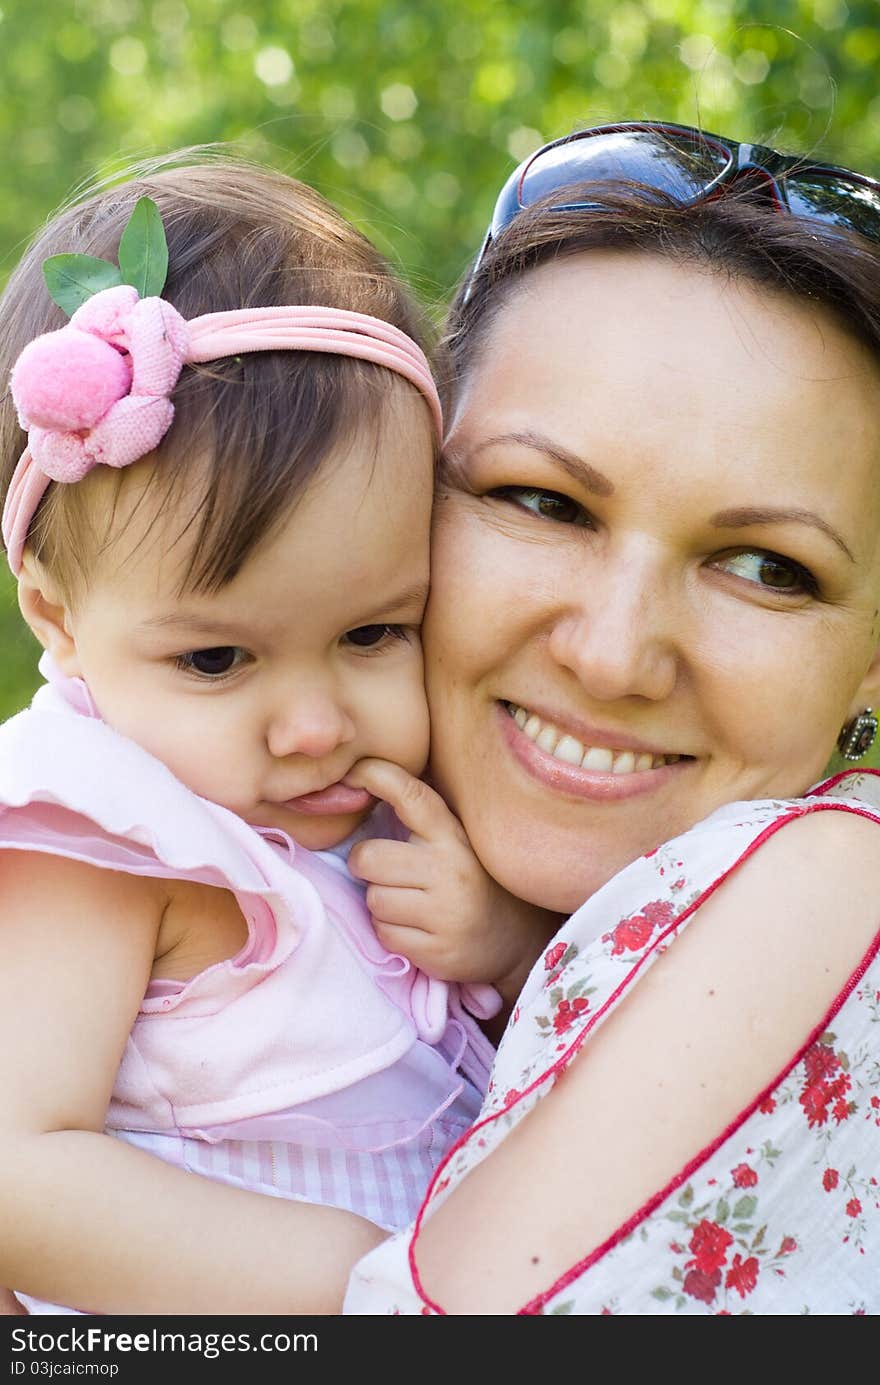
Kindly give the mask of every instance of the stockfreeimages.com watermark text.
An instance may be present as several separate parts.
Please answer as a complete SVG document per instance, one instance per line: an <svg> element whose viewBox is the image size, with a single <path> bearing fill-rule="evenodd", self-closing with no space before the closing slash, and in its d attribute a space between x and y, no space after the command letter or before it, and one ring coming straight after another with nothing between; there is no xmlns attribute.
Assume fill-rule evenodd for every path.
<svg viewBox="0 0 880 1385"><path fill-rule="evenodd" d="M315 1352L319 1349L316 1333L265 1332L257 1334L238 1332L167 1331L157 1328L134 1332L116 1331L94 1326L83 1328L72 1326L52 1331L43 1329L15 1328L11 1331L11 1350L10 1375L51 1375L72 1374L115 1375L119 1367L115 1363L69 1359L90 1355L101 1355L163 1353L201 1356L209 1360L228 1354L261 1352L281 1354L300 1351ZM67 1357L62 1361L47 1358Z"/></svg>

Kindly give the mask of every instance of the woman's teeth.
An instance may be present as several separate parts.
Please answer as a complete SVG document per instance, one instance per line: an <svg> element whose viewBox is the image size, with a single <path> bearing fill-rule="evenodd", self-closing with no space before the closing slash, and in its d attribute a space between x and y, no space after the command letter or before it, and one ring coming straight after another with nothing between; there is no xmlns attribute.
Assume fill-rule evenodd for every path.
<svg viewBox="0 0 880 1385"><path fill-rule="evenodd" d="M653 769L680 761L682 757L678 754L660 755L649 753L636 753L630 750L616 750L601 746L588 746L522 707L506 703L507 710L523 733L546 753L559 760L594 772L617 774L625 774Z"/></svg>

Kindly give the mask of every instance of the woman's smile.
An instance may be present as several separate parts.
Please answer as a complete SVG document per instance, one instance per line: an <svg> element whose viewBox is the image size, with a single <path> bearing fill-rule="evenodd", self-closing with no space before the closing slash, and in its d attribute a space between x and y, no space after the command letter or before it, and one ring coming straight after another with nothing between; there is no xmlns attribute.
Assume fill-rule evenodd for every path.
<svg viewBox="0 0 880 1385"><path fill-rule="evenodd" d="M512 755L527 772L552 789L578 797L603 799L628 797L652 791L668 782L671 768L690 759L679 754L651 751L622 732L581 732L582 740L559 724L562 719L548 718L517 704L503 702L498 704L503 716L500 728Z"/></svg>

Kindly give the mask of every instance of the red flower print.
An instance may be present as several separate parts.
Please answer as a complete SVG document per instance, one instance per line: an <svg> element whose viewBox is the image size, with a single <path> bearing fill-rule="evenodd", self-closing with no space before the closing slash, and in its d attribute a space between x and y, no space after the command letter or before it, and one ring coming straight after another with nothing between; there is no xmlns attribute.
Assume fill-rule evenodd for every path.
<svg viewBox="0 0 880 1385"><path fill-rule="evenodd" d="M830 1192L838 1186L839 1176L837 1169L827 1168L823 1175L822 1183L826 1192Z"/></svg>
<svg viewBox="0 0 880 1385"><path fill-rule="evenodd" d="M649 922L642 915L620 921L610 936L614 941L612 955L622 955L626 950L633 951L641 949L648 941L653 930Z"/></svg>
<svg viewBox="0 0 880 1385"><path fill-rule="evenodd" d="M770 1114L776 1109L776 1100L771 1096L761 1102L758 1109L763 1114Z"/></svg>
<svg viewBox="0 0 880 1385"><path fill-rule="evenodd" d="M845 1098L852 1085L850 1076L841 1066L839 1058L828 1045L817 1043L806 1055L804 1061L807 1079L799 1098L810 1127L825 1125L831 1112L837 1124L849 1118L851 1112L849 1104Z"/></svg>
<svg viewBox="0 0 880 1385"><path fill-rule="evenodd" d="M695 1228L689 1243L689 1248L693 1254L693 1259L687 1262L687 1267L695 1266L706 1274L710 1274L724 1265L728 1248L733 1242L733 1237L727 1230L714 1222L704 1219Z"/></svg>
<svg viewBox="0 0 880 1385"><path fill-rule="evenodd" d="M641 913L622 920L610 934L605 935L604 941L613 940L612 955L620 955L626 951L638 951L646 945L655 929L665 927L675 915L675 906L667 901L652 901L645 905Z"/></svg>
<svg viewBox="0 0 880 1385"><path fill-rule="evenodd" d="M846 1206L846 1212L849 1217L854 1218L860 1214L862 1210L862 1206L860 1201L856 1196L855 1198L850 1199Z"/></svg>
<svg viewBox="0 0 880 1385"><path fill-rule="evenodd" d="M837 1056L828 1044L816 1043L806 1054L803 1061L808 1083L812 1084L833 1076L839 1071L840 1065Z"/></svg>
<svg viewBox="0 0 880 1385"><path fill-rule="evenodd" d="M824 1125L828 1119L827 1100L827 1087L823 1084L805 1086L799 1098L799 1102L803 1107L809 1126Z"/></svg>
<svg viewBox="0 0 880 1385"><path fill-rule="evenodd" d="M746 1163L741 1163L731 1171L734 1184L737 1188L747 1188L754 1187L758 1182L758 1173Z"/></svg>
<svg viewBox="0 0 880 1385"><path fill-rule="evenodd" d="M870 1105L875 1109L880 1108L880 1097L875 1095L871 1097L870 1101Z"/></svg>
<svg viewBox="0 0 880 1385"><path fill-rule="evenodd" d="M756 1257L750 1257L743 1262L741 1255L737 1253L727 1274L725 1282L726 1287L735 1289L742 1299L754 1289L758 1278L759 1263Z"/></svg>
<svg viewBox="0 0 880 1385"><path fill-rule="evenodd" d="M662 927L671 921L675 913L675 906L668 901L653 901L645 905L642 911L643 917L654 927Z"/></svg>
<svg viewBox="0 0 880 1385"><path fill-rule="evenodd" d="M590 1003L586 997L578 997L570 1002L564 999L560 1002L554 1017L554 1031L560 1035L566 1032L577 1020L580 1015L588 1009Z"/></svg>
<svg viewBox="0 0 880 1385"><path fill-rule="evenodd" d="M557 965L564 955L567 946L563 942L558 942L549 948L544 958L544 969L551 972Z"/></svg>
<svg viewBox="0 0 880 1385"><path fill-rule="evenodd" d="M778 1252L777 1253L778 1256L785 1255L792 1253L797 1249L797 1242L792 1236L785 1236L782 1241Z"/></svg>
<svg viewBox="0 0 880 1385"><path fill-rule="evenodd" d="M685 1276L683 1282L683 1288L685 1293L708 1304L713 1301L721 1280L721 1269L716 1269L710 1274L698 1268L689 1271Z"/></svg>
<svg viewBox="0 0 880 1385"><path fill-rule="evenodd" d="M504 1106L508 1107L521 1097L521 1092L515 1088L511 1088L506 1092L504 1099Z"/></svg>

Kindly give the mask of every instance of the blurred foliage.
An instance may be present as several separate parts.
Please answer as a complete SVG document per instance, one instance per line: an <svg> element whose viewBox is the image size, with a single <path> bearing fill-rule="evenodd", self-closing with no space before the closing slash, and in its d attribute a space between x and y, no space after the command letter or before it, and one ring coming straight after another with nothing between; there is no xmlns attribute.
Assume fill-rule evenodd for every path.
<svg viewBox="0 0 880 1385"><path fill-rule="evenodd" d="M178 147L222 141L311 182L389 253L437 316L481 238L496 192L514 164L542 142L586 123L637 117L669 118L878 172L880 168L880 7L877 0L506 0L498 5L467 0L45 0L0 0L0 188L0 281L7 275L31 233L59 203L97 176L123 169L126 163ZM22 704L34 684L31 640L16 635L10 584L0 579L0 716Z"/></svg>

